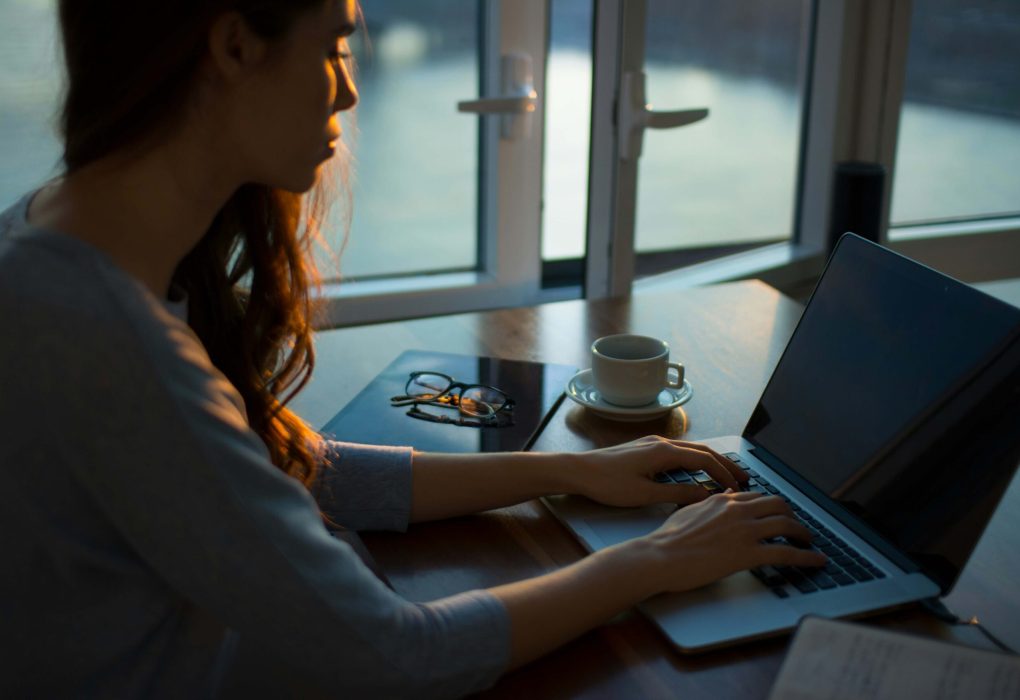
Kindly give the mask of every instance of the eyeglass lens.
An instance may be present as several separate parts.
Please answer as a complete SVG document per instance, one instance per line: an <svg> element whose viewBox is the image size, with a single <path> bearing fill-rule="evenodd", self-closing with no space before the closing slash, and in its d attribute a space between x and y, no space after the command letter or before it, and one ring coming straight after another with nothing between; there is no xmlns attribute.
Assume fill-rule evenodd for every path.
<svg viewBox="0 0 1020 700"><path fill-rule="evenodd" d="M502 408L506 401L506 397L500 392L481 386L473 386L463 390L460 399L460 405L461 411L470 415L483 417L492 415Z"/></svg>
<svg viewBox="0 0 1020 700"><path fill-rule="evenodd" d="M504 407L508 400L507 396L501 392L492 388L478 385L466 387L462 390L459 399L459 407L462 412L468 415L483 417L491 416ZM408 395L421 400L432 400L447 392L452 385L451 379L445 375L434 373L423 373L410 377L406 389Z"/></svg>
<svg viewBox="0 0 1020 700"><path fill-rule="evenodd" d="M451 379L445 375L428 373L421 373L411 377L408 382L406 388L407 395L424 400L433 399L447 391L451 384Z"/></svg>

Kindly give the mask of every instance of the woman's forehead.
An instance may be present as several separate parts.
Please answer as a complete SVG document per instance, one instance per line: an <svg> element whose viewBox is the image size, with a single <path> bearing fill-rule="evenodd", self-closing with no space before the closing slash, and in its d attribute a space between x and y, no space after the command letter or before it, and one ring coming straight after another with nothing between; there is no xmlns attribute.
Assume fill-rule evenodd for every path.
<svg viewBox="0 0 1020 700"><path fill-rule="evenodd" d="M309 11L300 17L294 29L300 33L325 34L346 37L356 30L358 5L355 0L327 0L314 9Z"/></svg>
<svg viewBox="0 0 1020 700"><path fill-rule="evenodd" d="M330 0L327 4L329 7L329 12L330 18L333 22L333 28L345 35L352 33L356 29L357 15L357 4L356 0Z"/></svg>

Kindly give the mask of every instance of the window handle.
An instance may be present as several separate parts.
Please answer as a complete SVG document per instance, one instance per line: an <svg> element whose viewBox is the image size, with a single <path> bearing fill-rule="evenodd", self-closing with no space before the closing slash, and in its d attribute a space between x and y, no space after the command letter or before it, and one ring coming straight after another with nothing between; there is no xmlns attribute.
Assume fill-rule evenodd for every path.
<svg viewBox="0 0 1020 700"><path fill-rule="evenodd" d="M515 97L511 96L492 98L484 98L458 102L458 111L482 114L502 114L509 115L530 113L536 109L537 94L533 89L529 94Z"/></svg>
<svg viewBox="0 0 1020 700"><path fill-rule="evenodd" d="M474 113L484 115L501 115L501 139L512 140L529 137L531 132L532 114L537 110L538 96L534 86L532 60L529 54L516 52L503 55L501 59L501 81L502 95L498 97L484 98L457 102L458 112Z"/></svg>
<svg viewBox="0 0 1020 700"><path fill-rule="evenodd" d="M635 160L641 156L643 141L644 129L649 128L660 129L682 127L705 119L710 111L706 108L663 112L651 110L651 105L646 103L645 72L626 72L622 77L618 116L618 131L619 159L624 160Z"/></svg>

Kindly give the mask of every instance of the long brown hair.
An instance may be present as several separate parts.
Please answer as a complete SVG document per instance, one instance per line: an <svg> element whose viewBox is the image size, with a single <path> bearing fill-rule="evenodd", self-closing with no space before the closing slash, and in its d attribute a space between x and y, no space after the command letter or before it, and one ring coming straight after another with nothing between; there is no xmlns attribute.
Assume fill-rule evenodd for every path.
<svg viewBox="0 0 1020 700"><path fill-rule="evenodd" d="M249 183L238 189L220 211L206 233L175 270L174 282L189 295L189 321L216 367L231 381L244 399L249 424L267 445L273 464L308 485L315 479L322 439L285 405L307 382L315 362L312 340L313 291L319 282L311 249L328 202L321 181L309 196ZM65 143L63 158L67 175L117 150L143 150L180 120L189 105L212 21L222 11L237 10L257 33L271 42L285 34L297 16L325 0L190 0L166 1L61 0L59 10L68 81L60 124Z"/></svg>

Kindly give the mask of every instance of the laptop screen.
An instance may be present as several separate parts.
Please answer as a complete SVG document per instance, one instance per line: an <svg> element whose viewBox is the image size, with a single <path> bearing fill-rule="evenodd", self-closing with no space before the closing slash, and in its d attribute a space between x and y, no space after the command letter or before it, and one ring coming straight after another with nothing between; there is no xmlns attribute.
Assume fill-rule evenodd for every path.
<svg viewBox="0 0 1020 700"><path fill-rule="evenodd" d="M862 520L904 552L945 589L955 580L1015 470L1020 450L1020 310L856 236L845 236L840 242L744 432L745 437Z"/></svg>

